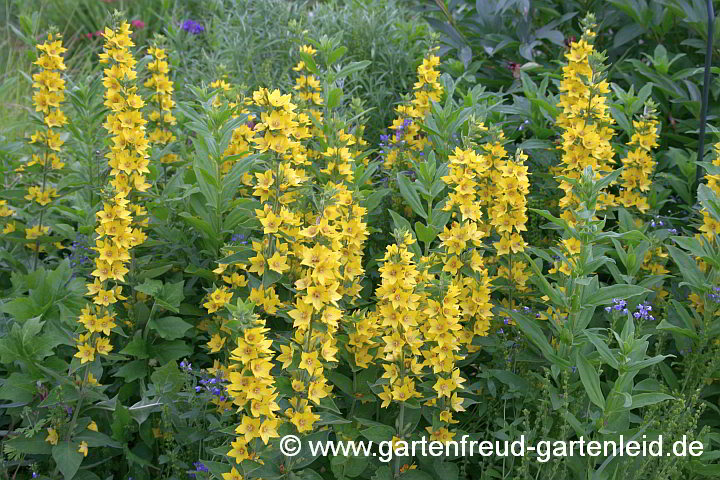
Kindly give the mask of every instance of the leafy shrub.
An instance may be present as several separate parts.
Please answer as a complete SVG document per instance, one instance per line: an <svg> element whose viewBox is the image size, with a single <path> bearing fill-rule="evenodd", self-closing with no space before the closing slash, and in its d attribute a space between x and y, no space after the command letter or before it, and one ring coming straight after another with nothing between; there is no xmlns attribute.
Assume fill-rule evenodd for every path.
<svg viewBox="0 0 720 480"><path fill-rule="evenodd" d="M441 74L441 59L430 50L415 69L412 92L384 116L391 119L379 153L363 138L368 117L352 100L372 63L351 57L337 35L309 39L291 51L294 65L284 88L247 88L218 71L206 72L202 82L173 73L179 66L198 75L200 47L182 61L173 49L199 31L193 25L137 49L129 25L117 15L103 36L102 75L77 80L65 66L62 39L54 34L38 44L32 77L33 129L26 145L12 147L2 169L0 271L2 330L3 465L6 476L58 478L406 478L606 478L669 479L717 474L718 282L720 143L697 194L701 207L687 210L688 222L662 216L653 177L664 131L650 92L640 100L609 85L607 58L594 46L599 30L592 15L581 21L582 35L568 46L553 84L522 77L523 87L510 98ZM328 440L390 442L460 440L577 441L658 438L701 442L704 453L698 457L600 456L427 456L398 453L387 463L377 456L310 455L307 442ZM532 208L530 193L536 175L558 202L548 208ZM542 138L527 138L514 120L522 105L534 105L527 127ZM279 438L290 433L301 439L302 455L288 456L280 449ZM196 35L211 48L220 37ZM527 232L541 221L544 232Z"/></svg>

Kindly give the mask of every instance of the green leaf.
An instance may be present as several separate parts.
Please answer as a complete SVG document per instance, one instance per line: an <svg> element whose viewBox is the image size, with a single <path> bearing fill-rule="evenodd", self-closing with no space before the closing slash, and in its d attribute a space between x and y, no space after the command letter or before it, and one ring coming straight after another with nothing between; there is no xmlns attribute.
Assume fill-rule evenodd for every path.
<svg viewBox="0 0 720 480"><path fill-rule="evenodd" d="M409 221L395 211L389 209L387 210L393 219L395 229L404 229L412 234L413 238L417 238L415 234ZM422 256L422 253L418 244L417 245L417 241L408 247L413 253L418 258Z"/></svg>
<svg viewBox="0 0 720 480"><path fill-rule="evenodd" d="M127 384L128 383L140 378L144 378L147 374L147 360L135 360L130 362L129 362L120 367L114 375L116 377L123 378Z"/></svg>
<svg viewBox="0 0 720 480"><path fill-rule="evenodd" d="M387 425L375 425L360 431L361 434L371 441L375 443L379 443L385 441L391 440L396 433L395 428Z"/></svg>
<svg viewBox="0 0 720 480"><path fill-rule="evenodd" d="M334 88L329 92L327 106L331 109L335 108L339 106L343 96L343 90L340 88Z"/></svg>
<svg viewBox="0 0 720 480"><path fill-rule="evenodd" d="M130 436L128 429L131 421L131 416L128 409L121 404L117 403L113 415L113 422L111 423L112 437L113 439L122 443L126 442Z"/></svg>
<svg viewBox="0 0 720 480"><path fill-rule="evenodd" d="M532 260L530 256L525 253L523 253L527 260L534 274L533 279L536 284L543 294L548 296L553 304L557 306L568 307L567 301L566 297L550 285L544 274L540 270L536 263Z"/></svg>
<svg viewBox="0 0 720 480"><path fill-rule="evenodd" d="M215 239L218 235L209 223L199 218L192 215L188 212L181 212L177 215L180 217L189 225L194 228L201 231L206 235L208 239Z"/></svg>
<svg viewBox="0 0 720 480"><path fill-rule="evenodd" d="M530 385L528 381L520 376L514 373L507 370L499 370L495 369L489 371L492 375L503 383L511 387L511 390L519 391L524 393L529 391Z"/></svg>
<svg viewBox="0 0 720 480"><path fill-rule="evenodd" d="M674 397L668 394L660 393L641 393L632 396L632 402L631 409L639 408L658 403L663 401L676 399Z"/></svg>
<svg viewBox="0 0 720 480"><path fill-rule="evenodd" d="M330 431L324 430L326 431L318 431L301 438L301 447L299 450L300 453L293 457L286 457L286 465L288 465L294 470L301 469L309 465L321 455L318 451L316 455L312 455L310 447L311 442L317 444L321 442L326 442Z"/></svg>
<svg viewBox="0 0 720 480"><path fill-rule="evenodd" d="M325 371L325 374L327 379L334 385L338 387L341 391L347 395L352 397L354 394L352 380L348 377L336 371L332 370Z"/></svg>
<svg viewBox="0 0 720 480"><path fill-rule="evenodd" d="M544 354L547 359L551 359L554 355L554 351L541 328L537 325L533 319L530 319L519 313L511 310L503 310L507 313L515 320L516 324L536 347Z"/></svg>
<svg viewBox="0 0 720 480"><path fill-rule="evenodd" d="M312 56L305 52L298 52L298 54L304 63L306 67L310 73L317 75L318 71L317 66Z"/></svg>
<svg viewBox="0 0 720 480"><path fill-rule="evenodd" d="M599 376L598 372L582 354L576 352L576 361L581 380L591 402L604 410L605 406L605 399L602 393Z"/></svg>
<svg viewBox="0 0 720 480"><path fill-rule="evenodd" d="M5 442L10 447L19 452L29 454L51 454L51 445L47 442L44 439L47 433L47 430L43 430L32 438L26 438L22 436L10 439Z"/></svg>
<svg viewBox="0 0 720 480"><path fill-rule="evenodd" d="M584 333L585 335L596 348L601 357L606 363L612 367L617 370L619 367L619 365L608 346L602 338L598 335L587 330Z"/></svg>
<svg viewBox="0 0 720 480"><path fill-rule="evenodd" d="M328 65L332 65L333 64L346 54L348 48L344 46L340 46L336 48L328 55Z"/></svg>
<svg viewBox="0 0 720 480"><path fill-rule="evenodd" d="M459 477L459 468L457 464L445 461L434 461L433 465L437 478L444 480L457 480Z"/></svg>
<svg viewBox="0 0 720 480"><path fill-rule="evenodd" d="M129 355L133 356L139 359L144 359L149 358L148 346L145 340L138 334L124 349L119 352L120 354Z"/></svg>
<svg viewBox="0 0 720 480"><path fill-rule="evenodd" d="M619 285L615 285L603 287L589 295L583 302L583 307L590 307L603 305L611 303L614 298L628 299L629 298L651 292L650 290L637 285L623 284Z"/></svg>
<svg viewBox="0 0 720 480"><path fill-rule="evenodd" d="M222 474L231 472L231 466L225 463L204 460L203 463L213 475L217 478L222 478Z"/></svg>
<svg viewBox="0 0 720 480"><path fill-rule="evenodd" d="M433 480L432 475L422 471L416 469L414 470L408 470L397 478L400 480Z"/></svg>
<svg viewBox="0 0 720 480"><path fill-rule="evenodd" d="M138 279L151 279L161 275L173 268L173 264L169 264L158 267L145 270L138 273Z"/></svg>
<svg viewBox="0 0 720 480"><path fill-rule="evenodd" d="M666 318L664 319L655 327L659 330L666 330L685 337L690 338L697 340L699 338L697 334L693 331L689 329L676 326L669 323Z"/></svg>
<svg viewBox="0 0 720 480"><path fill-rule="evenodd" d="M157 393L163 393L167 392L174 393L179 392L183 387L185 380L185 376L178 368L176 363L172 361L157 369L151 374L151 379L155 386Z"/></svg>
<svg viewBox="0 0 720 480"><path fill-rule="evenodd" d="M145 422L151 413L159 411L163 404L160 400L156 399L143 398L142 400L134 404L127 409L131 417L140 425Z"/></svg>
<svg viewBox="0 0 720 480"><path fill-rule="evenodd" d="M718 202L718 198L714 191L711 188L704 184L699 184L697 193L698 199L702 206L706 208L711 215L716 221L720 221L720 203Z"/></svg>
<svg viewBox="0 0 720 480"><path fill-rule="evenodd" d="M178 314L180 304L184 298L183 290L184 286L184 280L180 280L179 282L173 283L165 283L162 288L156 300L159 306Z"/></svg>
<svg viewBox="0 0 720 480"><path fill-rule="evenodd" d="M183 337L186 331L193 327L192 325L184 321L179 317L171 316L154 319L150 319L150 328L158 332L158 335L163 338L168 340L172 340Z"/></svg>
<svg viewBox="0 0 720 480"><path fill-rule="evenodd" d="M613 45L613 49L620 47L631 41L638 36L643 35L646 30L643 26L637 23L633 22L626 23L622 28L621 27L615 35Z"/></svg>
<svg viewBox="0 0 720 480"><path fill-rule="evenodd" d="M160 342L151 347L150 353L163 364L167 363L182 357L189 356L192 354L192 348L183 341L181 340L174 340L170 341Z"/></svg>
<svg viewBox="0 0 720 480"><path fill-rule="evenodd" d="M372 62L365 60L363 61L353 62L342 68L337 74L337 79L341 79L353 73L364 69L368 67Z"/></svg>
<svg viewBox="0 0 720 480"><path fill-rule="evenodd" d="M71 480L75 475L80 467L81 464L84 457L82 453L78 452L79 444L72 444L66 441L52 447L52 456L55 461L58 468L61 472L66 480Z"/></svg>
<svg viewBox="0 0 720 480"><path fill-rule="evenodd" d="M153 298L157 297L161 290L163 286L163 282L159 280L154 280L147 278L143 283L134 287L136 291L143 293Z"/></svg>
<svg viewBox="0 0 720 480"><path fill-rule="evenodd" d="M19 322L22 322L28 319L36 316L40 316L44 313L45 309L36 305L30 298L20 297L21 298L16 298L2 305L2 311L6 313Z"/></svg>
<svg viewBox="0 0 720 480"><path fill-rule="evenodd" d="M671 245L667 245L668 251L674 261L680 270L684 280L690 286L699 291L703 291L705 289L706 281L705 276L699 269L696 262L685 252Z"/></svg>
<svg viewBox="0 0 720 480"><path fill-rule="evenodd" d="M398 186L401 194L415 213L425 219L427 219L427 214L422 205L420 197L415 186L402 172L397 172L397 178Z"/></svg>
<svg viewBox="0 0 720 480"><path fill-rule="evenodd" d="M418 221L415 225L415 230L417 234L419 240L429 245L437 236L437 232L432 225L427 226Z"/></svg>
<svg viewBox="0 0 720 480"><path fill-rule="evenodd" d="M10 400L14 402L28 402L32 401L37 389L35 381L27 375L16 372L13 372L5 379L0 387L0 399Z"/></svg>
<svg viewBox="0 0 720 480"><path fill-rule="evenodd" d="M77 442L86 441L89 447L104 447L106 446L114 448L123 448L120 443L113 440L106 434L86 429L72 438Z"/></svg>

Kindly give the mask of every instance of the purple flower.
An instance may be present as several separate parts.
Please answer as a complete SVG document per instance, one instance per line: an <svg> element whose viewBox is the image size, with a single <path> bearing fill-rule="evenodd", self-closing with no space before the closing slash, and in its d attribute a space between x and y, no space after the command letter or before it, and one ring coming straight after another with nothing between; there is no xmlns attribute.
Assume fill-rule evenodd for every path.
<svg viewBox="0 0 720 480"><path fill-rule="evenodd" d="M627 315L628 311L626 307L627 303L625 300L618 298L613 298L613 305L605 308L606 312L610 313L613 311L623 312L622 313Z"/></svg>
<svg viewBox="0 0 720 480"><path fill-rule="evenodd" d="M201 462L194 462L193 464L196 469L196 471L201 472L209 472L208 468Z"/></svg>
<svg viewBox="0 0 720 480"><path fill-rule="evenodd" d="M185 20L182 24L181 28L186 31L195 35L202 34L205 30L204 26L193 20Z"/></svg>
<svg viewBox="0 0 720 480"><path fill-rule="evenodd" d="M652 311L652 307L649 303L645 303L637 306L636 310L633 314L633 318L653 321L656 319L649 313Z"/></svg>

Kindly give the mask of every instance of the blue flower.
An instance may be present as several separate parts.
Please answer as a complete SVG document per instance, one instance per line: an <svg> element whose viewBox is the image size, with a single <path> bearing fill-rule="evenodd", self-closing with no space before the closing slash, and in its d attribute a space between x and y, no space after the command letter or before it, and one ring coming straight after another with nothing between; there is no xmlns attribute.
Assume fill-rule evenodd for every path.
<svg viewBox="0 0 720 480"><path fill-rule="evenodd" d="M637 306L636 310L633 314L633 318L653 321L656 319L649 313L652 311L652 307L649 303L645 303Z"/></svg>
<svg viewBox="0 0 720 480"><path fill-rule="evenodd" d="M195 35L205 32L205 28L197 22L193 20L185 20L182 24L181 28L186 31Z"/></svg>

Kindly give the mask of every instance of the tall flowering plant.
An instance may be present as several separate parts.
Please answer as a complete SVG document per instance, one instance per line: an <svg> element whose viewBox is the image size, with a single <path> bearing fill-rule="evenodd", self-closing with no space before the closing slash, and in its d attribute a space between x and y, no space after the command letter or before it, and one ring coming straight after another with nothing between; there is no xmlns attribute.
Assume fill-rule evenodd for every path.
<svg viewBox="0 0 720 480"><path fill-rule="evenodd" d="M34 64L42 69L33 75L33 94L32 101L36 111L41 117L42 126L31 135L30 143L37 148L37 153L33 153L31 160L19 168L18 172L36 173L40 184L30 185L24 198L29 201L38 222L33 226L25 228L26 247L35 251L35 266L40 253L46 251L46 246L39 243L38 239L51 233L46 216L48 207L59 195L56 186L59 173L66 163L62 160L62 148L67 137L62 129L69 122L62 107L65 97L66 82L62 75L66 68L62 55L68 50L62 46L62 36L55 34L49 34L45 42L36 46L40 53ZM9 223L5 228L5 233L9 233L15 229L15 223ZM8 209L2 212L6 215L10 213ZM59 243L54 246L62 248Z"/></svg>
<svg viewBox="0 0 720 480"><path fill-rule="evenodd" d="M128 299L123 294L123 284L128 273L131 260L130 250L144 242L147 238L137 217L145 214L144 207L131 202L133 192L144 192L150 187L144 174L148 172L149 143L145 134L145 121L141 110L146 103L137 93L135 61L130 50L134 45L130 37L130 24L123 23L115 29L106 28L104 35L104 52L100 54L100 62L108 66L104 70L105 104L110 110L104 126L112 136L112 144L107 155L111 178L103 208L97 214L96 240L94 249L97 253L95 268L91 274L94 278L94 282L88 285L88 293L92 298L92 304L85 307L78 321L83 331L76 340L79 351L74 355L84 364L95 360L95 355L106 356L113 348L110 339L111 332L117 325L117 312L114 307L118 301Z"/></svg>

